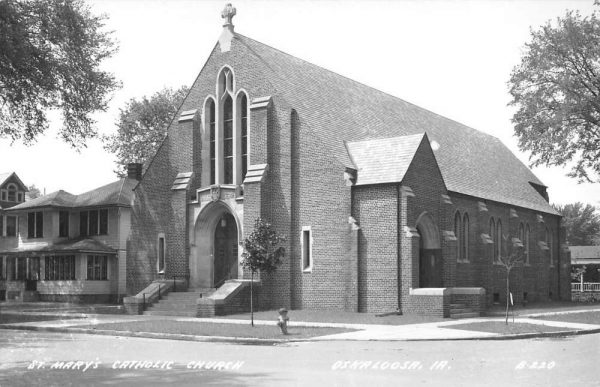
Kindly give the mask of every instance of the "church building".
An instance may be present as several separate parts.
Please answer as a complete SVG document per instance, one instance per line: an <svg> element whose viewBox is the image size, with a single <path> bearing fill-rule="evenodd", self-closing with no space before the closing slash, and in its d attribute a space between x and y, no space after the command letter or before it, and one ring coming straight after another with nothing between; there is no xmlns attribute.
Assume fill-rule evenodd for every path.
<svg viewBox="0 0 600 387"><path fill-rule="evenodd" d="M559 215L548 202L547 187L498 139L283 52L234 31L232 19L236 11L229 3L221 13L225 23L221 36L168 129L167 136L135 188L127 256L127 291L133 295L155 282L184 281L189 292L198 292L198 315L220 314L244 307L235 296L245 293L250 276L242 267L242 240L252 232L256 218L267 220L277 232L286 236L284 260L273 274L261 274L256 286L259 308L328 309L378 313L391 311L447 316L460 307L477 312L506 298L506 270L500 260L511 251L520 251L522 260L511 272L511 291L516 302L570 299L570 261Z"/></svg>

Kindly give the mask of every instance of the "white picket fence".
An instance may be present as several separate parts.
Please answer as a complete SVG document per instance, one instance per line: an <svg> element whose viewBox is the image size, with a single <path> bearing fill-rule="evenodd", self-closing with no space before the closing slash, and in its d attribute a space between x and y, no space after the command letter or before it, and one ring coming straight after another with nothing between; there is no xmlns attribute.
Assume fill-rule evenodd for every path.
<svg viewBox="0 0 600 387"><path fill-rule="evenodd" d="M600 292L600 283L578 282L576 283L571 283L571 290L577 292Z"/></svg>

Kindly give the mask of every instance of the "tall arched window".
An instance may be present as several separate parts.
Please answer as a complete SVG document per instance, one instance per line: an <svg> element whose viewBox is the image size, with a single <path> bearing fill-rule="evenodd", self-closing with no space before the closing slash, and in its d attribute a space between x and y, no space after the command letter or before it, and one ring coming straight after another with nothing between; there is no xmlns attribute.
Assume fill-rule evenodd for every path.
<svg viewBox="0 0 600 387"><path fill-rule="evenodd" d="M459 212L457 211L455 215L454 226L454 231L456 239L456 254L457 260L461 260L461 253L462 249L461 242L462 244L461 231L461 217Z"/></svg>
<svg viewBox="0 0 600 387"><path fill-rule="evenodd" d="M207 123L208 121L208 126L210 142L210 185L217 183L215 178L216 174L216 124L215 103L211 98L208 102L207 111L208 116L206 118Z"/></svg>
<svg viewBox="0 0 600 387"><path fill-rule="evenodd" d="M494 246L492 248L492 258L495 262L496 243L497 245L496 238L496 232L495 223L493 218L490 218L490 226L489 235L491 240L494 244Z"/></svg>
<svg viewBox="0 0 600 387"><path fill-rule="evenodd" d="M232 99L228 94L223 101L223 155L224 165L223 184L233 184L233 112L233 106Z"/></svg>
<svg viewBox="0 0 600 387"><path fill-rule="evenodd" d="M247 171L248 161L248 121L247 102L247 98L245 94L243 94L241 99L240 108L241 140L241 182L243 182Z"/></svg>
<svg viewBox="0 0 600 387"><path fill-rule="evenodd" d="M527 224L525 228L524 250L525 260L525 264L530 264L530 255L529 251L530 247L530 228L528 224Z"/></svg>
<svg viewBox="0 0 600 387"><path fill-rule="evenodd" d="M552 245L553 243L551 230L548 228L546 228L546 243L549 250L548 257L549 255L549 264L551 267L554 266L553 257L553 247Z"/></svg>
<svg viewBox="0 0 600 387"><path fill-rule="evenodd" d="M461 255L462 260L467 261L469 260L469 218L467 213L465 213L463 217L461 237L462 237L462 241L461 244L462 246Z"/></svg>
<svg viewBox="0 0 600 387"><path fill-rule="evenodd" d="M502 234L502 224L500 219L498 219L497 224L496 248L495 255L495 260L499 262L502 252L503 237Z"/></svg>

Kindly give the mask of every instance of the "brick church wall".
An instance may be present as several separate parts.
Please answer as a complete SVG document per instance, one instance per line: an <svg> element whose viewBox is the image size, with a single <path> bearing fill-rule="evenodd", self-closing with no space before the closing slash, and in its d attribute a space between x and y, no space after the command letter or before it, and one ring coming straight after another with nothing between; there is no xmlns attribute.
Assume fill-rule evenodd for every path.
<svg viewBox="0 0 600 387"><path fill-rule="evenodd" d="M482 287L486 288L487 303L491 304L496 293L500 303L504 303L506 299L506 269L501 265L494 263L493 255L497 245L483 243L481 233L490 234L490 218L494 219L495 225L500 220L502 224L502 233L511 237L518 237L520 224L529 225L530 229L529 251L530 259L529 265L521 264L511 270L510 285L515 303L521 303L526 292L528 301L547 301L551 292L554 299L558 299L559 292L558 283L559 274L557 265L559 250L559 217L547 214L540 214L534 211L501 203L483 200L452 192L450 196L453 203L454 212L459 211L461 215L468 213L470 221L469 244L469 261L465 263L457 263L457 287ZM538 242L545 240L545 230L547 226L553 233L553 250L555 265L550 268L549 261L549 252L541 249ZM561 275L568 281L564 274L568 270L561 264ZM486 211L481 210L479 203L485 204ZM540 222L538 215L542 215L544 222ZM561 298L565 298L566 294L562 294Z"/></svg>
<svg viewBox="0 0 600 387"><path fill-rule="evenodd" d="M395 310L398 305L398 217L398 201L397 196L398 186L394 184L372 186L356 186L353 191L353 199L352 214L360 226L358 237L358 312L377 312Z"/></svg>

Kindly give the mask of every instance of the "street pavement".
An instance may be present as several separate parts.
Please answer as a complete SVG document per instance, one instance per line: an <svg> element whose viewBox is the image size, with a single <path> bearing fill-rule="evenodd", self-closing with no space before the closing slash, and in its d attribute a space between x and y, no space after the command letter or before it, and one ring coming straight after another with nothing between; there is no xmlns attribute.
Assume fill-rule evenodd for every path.
<svg viewBox="0 0 600 387"><path fill-rule="evenodd" d="M292 343L264 346L154 339L27 331L0 330L0 386L76 386L99 385L138 386L171 385L284 386L292 385L307 386L561 386L600 386L600 379L595 367L600 355L600 334L564 337L501 341L479 340L455 341L340 341Z"/></svg>

